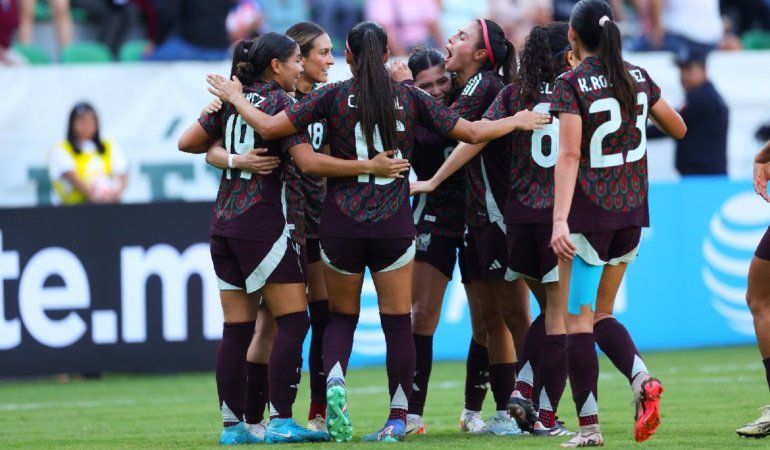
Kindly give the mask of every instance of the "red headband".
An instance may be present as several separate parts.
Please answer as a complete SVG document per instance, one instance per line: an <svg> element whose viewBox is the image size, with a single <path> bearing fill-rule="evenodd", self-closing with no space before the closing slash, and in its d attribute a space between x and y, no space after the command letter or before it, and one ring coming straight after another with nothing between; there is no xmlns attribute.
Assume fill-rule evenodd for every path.
<svg viewBox="0 0 770 450"><path fill-rule="evenodd" d="M488 53L488 57L493 66L497 64L496 63L491 47L489 39L487 27L486 23L486 19L480 19L480 20L485 46Z"/></svg>

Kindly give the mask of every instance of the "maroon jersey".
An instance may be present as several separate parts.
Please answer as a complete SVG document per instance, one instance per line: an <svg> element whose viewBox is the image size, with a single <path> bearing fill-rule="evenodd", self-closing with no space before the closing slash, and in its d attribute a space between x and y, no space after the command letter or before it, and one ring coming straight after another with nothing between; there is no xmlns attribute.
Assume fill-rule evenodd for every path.
<svg viewBox="0 0 770 450"><path fill-rule="evenodd" d="M323 205L326 189L326 182L324 177L307 175L298 170L301 181L300 185L305 199L304 217L305 229L305 234L307 238L316 239L319 237L319 230ZM324 145L328 143L325 119L314 123L307 126L307 133L309 141L315 152L321 152ZM307 94L297 91L294 98L301 101Z"/></svg>
<svg viewBox="0 0 770 450"><path fill-rule="evenodd" d="M633 226L649 226L647 161L646 152L646 125L649 109L660 99L660 89L643 68L626 63L627 68L637 82L637 103L634 111L629 111L618 102L614 95L614 90L608 85L603 66L597 57L587 57L577 68L562 75L555 84L551 106L552 113L557 114L561 112L579 114L582 119L582 135L580 163L574 197L568 222L572 232L610 231Z"/></svg>
<svg viewBox="0 0 770 450"><path fill-rule="evenodd" d="M466 165L467 192L465 205L467 226L481 227L503 220L502 208L509 190L509 176L510 156L506 150L509 137L505 136L488 143L482 152L469 161ZM472 77L461 89L460 93L450 107L467 121L479 121L504 85L502 77L494 71L484 70Z"/></svg>
<svg viewBox="0 0 770 450"><path fill-rule="evenodd" d="M269 175L261 176L236 169L227 169L223 170L216 201L215 214L211 228L211 234L221 236L256 241L275 241L282 233L286 224L282 177L283 167L279 167ZM279 156L285 162L289 143L287 139L264 141L245 121L230 104L226 104L217 113L199 117L199 123L211 138L224 137L224 146L232 154L242 154L256 147L265 147L269 150L264 156ZM293 101L276 82L260 83L244 87L244 95L254 106L268 114L273 115L285 109Z"/></svg>
<svg viewBox="0 0 770 450"><path fill-rule="evenodd" d="M362 175L355 177L329 178L322 217L320 235L329 237L382 238L414 237L415 233L409 201L409 181L406 173L404 178L391 178ZM357 83L352 79L319 87L288 110L288 117L297 129L303 129L312 123L326 118L331 155L343 159L369 159L373 156L368 151L356 110ZM414 141L414 129L418 124L440 134L448 134L459 120L459 116L448 109L424 92L414 87L398 84L394 85L397 119L399 157L411 158ZM378 152L383 152L382 143L375 139L375 147Z"/></svg>
<svg viewBox="0 0 770 450"><path fill-rule="evenodd" d="M505 224L552 224L552 210L554 202L554 167L558 151L558 140L559 126L558 119L554 118L552 123L545 126L542 130L513 132L509 141L511 158L510 171L511 190L507 198L505 210ZM500 93L484 115L485 119L496 120L514 115L520 111L526 109L547 113L550 109L552 85L547 83L541 87L539 98L535 101L524 101L518 97L516 87L510 83Z"/></svg>
<svg viewBox="0 0 770 450"><path fill-rule="evenodd" d="M420 194L414 197L413 206L414 221L418 234L427 233L446 237L459 238L463 236L464 226L465 179L463 171L458 170L438 186L433 192ZM411 163L418 180L428 180L435 174L457 144L456 141L431 132L421 127L416 127L415 149Z"/></svg>
<svg viewBox="0 0 770 450"><path fill-rule="evenodd" d="M291 238L303 246L306 242L306 214L307 200L302 185L304 176L293 160L289 157L284 166L284 171L283 176L285 188L284 193L287 207L286 212L286 221L289 227ZM294 144L289 144L289 148L293 145Z"/></svg>

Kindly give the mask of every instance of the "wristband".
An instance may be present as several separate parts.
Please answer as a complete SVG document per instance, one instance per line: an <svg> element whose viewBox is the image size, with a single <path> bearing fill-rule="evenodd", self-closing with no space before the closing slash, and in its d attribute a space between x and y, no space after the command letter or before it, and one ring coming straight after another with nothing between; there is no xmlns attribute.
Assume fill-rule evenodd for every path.
<svg viewBox="0 0 770 450"><path fill-rule="evenodd" d="M228 168L233 169L234 167L234 156L236 155L230 154L229 153L228 160Z"/></svg>

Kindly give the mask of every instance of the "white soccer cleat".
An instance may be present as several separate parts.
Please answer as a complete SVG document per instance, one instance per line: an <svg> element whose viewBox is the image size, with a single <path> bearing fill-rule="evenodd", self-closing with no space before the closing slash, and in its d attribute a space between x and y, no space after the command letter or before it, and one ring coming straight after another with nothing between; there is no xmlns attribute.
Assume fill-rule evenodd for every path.
<svg viewBox="0 0 770 450"><path fill-rule="evenodd" d="M754 438L762 438L770 435L770 405L761 408L761 414L758 419L737 429L736 432L739 436Z"/></svg>
<svg viewBox="0 0 770 450"><path fill-rule="evenodd" d="M459 419L459 426L461 431L476 434L482 433L484 428L486 424L482 418L480 411L471 411L464 409Z"/></svg>

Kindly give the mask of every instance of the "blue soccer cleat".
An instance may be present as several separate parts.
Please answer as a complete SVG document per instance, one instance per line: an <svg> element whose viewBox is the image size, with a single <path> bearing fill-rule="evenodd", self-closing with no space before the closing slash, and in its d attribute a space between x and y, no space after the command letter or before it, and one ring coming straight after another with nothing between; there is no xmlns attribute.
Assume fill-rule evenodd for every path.
<svg viewBox="0 0 770 450"><path fill-rule="evenodd" d="M353 429L352 422L347 411L346 400L346 392L344 380L340 378L330 378L327 384L327 414L326 423L329 434L338 442L345 442L352 440Z"/></svg>
<svg viewBox="0 0 770 450"><path fill-rule="evenodd" d="M270 420L269 424L265 433L265 443L290 443L313 442L324 442L329 440L329 435L324 432L313 431L301 426L292 418L275 418Z"/></svg>
<svg viewBox="0 0 770 450"><path fill-rule="evenodd" d="M385 442L395 442L404 440L406 433L406 424L403 420L397 419L388 419L383 428L375 432L363 436L362 440L372 442L380 441Z"/></svg>
<svg viewBox="0 0 770 450"><path fill-rule="evenodd" d="M240 422L235 425L225 427L220 436L219 440L219 444L224 445L235 445L254 444L263 442L258 437L249 432L247 426L242 422Z"/></svg>

